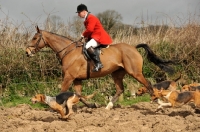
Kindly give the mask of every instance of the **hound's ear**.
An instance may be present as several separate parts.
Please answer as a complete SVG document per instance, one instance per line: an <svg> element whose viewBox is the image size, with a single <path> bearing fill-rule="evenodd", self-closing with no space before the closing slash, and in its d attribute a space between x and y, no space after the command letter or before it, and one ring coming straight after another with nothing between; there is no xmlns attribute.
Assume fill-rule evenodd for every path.
<svg viewBox="0 0 200 132"><path fill-rule="evenodd" d="M200 87L197 87L195 91L198 92L200 92Z"/></svg>
<svg viewBox="0 0 200 132"><path fill-rule="evenodd" d="M199 92L199 89L197 88L194 90L197 92Z"/></svg>
<svg viewBox="0 0 200 132"><path fill-rule="evenodd" d="M147 92L147 88L146 87L142 87L142 90L143 92Z"/></svg>
<svg viewBox="0 0 200 132"><path fill-rule="evenodd" d="M140 88L144 93L145 89L144 87L143 87Z"/></svg>
<svg viewBox="0 0 200 132"><path fill-rule="evenodd" d="M190 86L189 89L189 91L196 91L197 87L193 86Z"/></svg>
<svg viewBox="0 0 200 132"><path fill-rule="evenodd" d="M158 91L158 89L157 88L153 88L153 91Z"/></svg>
<svg viewBox="0 0 200 132"><path fill-rule="evenodd" d="M40 96L42 103L43 101L44 103L45 99L44 95L42 95Z"/></svg>
<svg viewBox="0 0 200 132"><path fill-rule="evenodd" d="M163 89L162 89L158 91L158 93L162 93Z"/></svg>
<svg viewBox="0 0 200 132"><path fill-rule="evenodd" d="M191 91L193 91L191 90L196 87L193 86L188 86L188 90Z"/></svg>
<svg viewBox="0 0 200 132"><path fill-rule="evenodd" d="M35 26L35 27L37 31L37 33L40 33L40 30L38 26Z"/></svg>

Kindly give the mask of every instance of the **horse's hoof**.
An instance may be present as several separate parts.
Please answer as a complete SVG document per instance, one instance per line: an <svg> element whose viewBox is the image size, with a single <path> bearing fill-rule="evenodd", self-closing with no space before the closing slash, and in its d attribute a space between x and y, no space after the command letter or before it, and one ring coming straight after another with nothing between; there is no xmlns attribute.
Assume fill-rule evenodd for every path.
<svg viewBox="0 0 200 132"><path fill-rule="evenodd" d="M62 120L67 120L69 118L67 117L63 117Z"/></svg>
<svg viewBox="0 0 200 132"><path fill-rule="evenodd" d="M164 111L162 107L161 108L157 108L155 112L157 112L161 111L163 114Z"/></svg>
<svg viewBox="0 0 200 132"><path fill-rule="evenodd" d="M94 102L95 107L93 108L99 108L101 106L99 104L95 103Z"/></svg>
<svg viewBox="0 0 200 132"><path fill-rule="evenodd" d="M97 108L97 106L95 102L94 104L90 104L89 107L90 108Z"/></svg>
<svg viewBox="0 0 200 132"><path fill-rule="evenodd" d="M109 110L113 108L113 103L111 102L110 101L105 109Z"/></svg>
<svg viewBox="0 0 200 132"><path fill-rule="evenodd" d="M107 107L104 109L109 110L111 109Z"/></svg>

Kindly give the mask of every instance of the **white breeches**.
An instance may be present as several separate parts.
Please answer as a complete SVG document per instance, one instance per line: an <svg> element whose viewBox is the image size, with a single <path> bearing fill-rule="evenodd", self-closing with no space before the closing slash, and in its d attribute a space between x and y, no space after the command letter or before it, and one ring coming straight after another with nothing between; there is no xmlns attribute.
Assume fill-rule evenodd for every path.
<svg viewBox="0 0 200 132"><path fill-rule="evenodd" d="M92 39L86 43L86 49L87 49L92 46L94 48L95 48L100 45L100 44L93 39Z"/></svg>

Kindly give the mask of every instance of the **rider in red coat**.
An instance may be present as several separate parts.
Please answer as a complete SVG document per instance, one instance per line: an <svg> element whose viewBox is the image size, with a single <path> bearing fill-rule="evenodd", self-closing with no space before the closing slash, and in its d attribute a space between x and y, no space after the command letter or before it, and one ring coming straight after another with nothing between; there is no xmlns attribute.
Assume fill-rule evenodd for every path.
<svg viewBox="0 0 200 132"><path fill-rule="evenodd" d="M95 63L95 69L94 67L93 71L97 71L102 68L103 68L103 66L100 60L99 56L94 50L94 48L102 44L103 45L108 45L112 43L112 39L111 38L108 34L104 29L102 25L97 17L89 13L86 6L84 4L80 4L77 8L77 12L79 17L84 18L84 24L86 29L85 30L82 34L81 37L85 37L84 38L89 41L86 44L86 48L91 58Z"/></svg>
<svg viewBox="0 0 200 132"><path fill-rule="evenodd" d="M91 39L92 38L98 42L99 43L104 45L108 45L112 43L111 37L108 34L104 29L102 26L102 25L97 17L91 14L88 14L87 18L84 22L85 27L86 29L83 33L82 35L87 38Z"/></svg>

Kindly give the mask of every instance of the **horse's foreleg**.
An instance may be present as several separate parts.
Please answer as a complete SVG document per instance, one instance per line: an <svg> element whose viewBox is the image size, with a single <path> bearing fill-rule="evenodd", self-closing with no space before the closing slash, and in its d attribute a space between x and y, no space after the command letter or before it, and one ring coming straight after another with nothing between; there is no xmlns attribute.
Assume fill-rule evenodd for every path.
<svg viewBox="0 0 200 132"><path fill-rule="evenodd" d="M82 81L80 80L74 80L73 84L74 82L74 90L75 90L77 94L81 95L82 87ZM81 102L85 104L87 107L92 108L96 108L96 105L92 103L88 103L84 98L80 98Z"/></svg>
<svg viewBox="0 0 200 132"><path fill-rule="evenodd" d="M73 81L74 85L74 89L77 94L81 95L82 89L82 81L80 80L75 80Z"/></svg>
<svg viewBox="0 0 200 132"><path fill-rule="evenodd" d="M112 73L112 75L115 85L116 89L116 93L109 103L108 104L106 108L106 109L110 110L113 106L116 101L117 101L119 97L124 91L123 82L123 78L126 73L124 69L119 69L121 70L118 70Z"/></svg>
<svg viewBox="0 0 200 132"><path fill-rule="evenodd" d="M67 76L66 72L62 83L61 89L61 93L62 92L68 91L69 88L73 81L73 80L74 79L69 76Z"/></svg>

